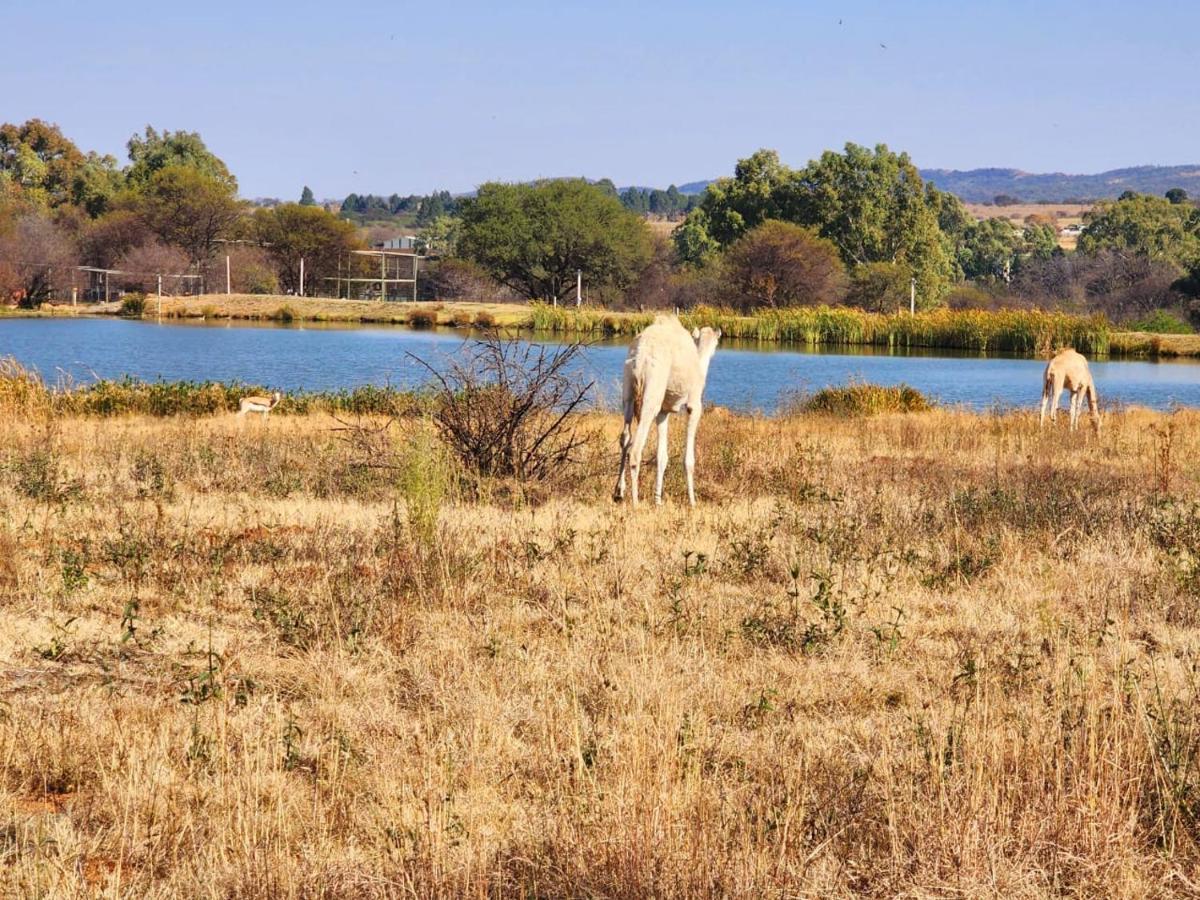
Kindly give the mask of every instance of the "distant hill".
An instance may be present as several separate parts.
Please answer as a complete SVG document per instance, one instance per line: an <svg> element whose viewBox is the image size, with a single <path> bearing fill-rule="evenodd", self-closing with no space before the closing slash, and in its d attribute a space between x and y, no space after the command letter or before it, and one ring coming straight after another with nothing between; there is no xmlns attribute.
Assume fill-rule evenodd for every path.
<svg viewBox="0 0 1200 900"><path fill-rule="evenodd" d="M1086 202L1101 199L1114 199L1127 190L1161 196L1170 188L1181 187L1193 197L1200 197L1200 164L1175 166L1143 166L1119 169L1088 175L1057 173L1036 174L1008 168L984 168L968 170L920 169L922 178L968 202L990 202L998 195L1007 195L1027 203L1046 202ZM684 195L701 194L711 182L711 180L690 182L677 187Z"/></svg>
<svg viewBox="0 0 1200 900"><path fill-rule="evenodd" d="M1091 175L1074 175L1061 173L1035 174L1014 169L988 168L963 171L938 169L920 171L922 178L968 202L988 202L998 195L1005 194L1025 202L1060 202L1114 199L1126 190L1161 196L1170 188L1181 187L1192 196L1200 196L1200 165L1146 166L1118 169Z"/></svg>

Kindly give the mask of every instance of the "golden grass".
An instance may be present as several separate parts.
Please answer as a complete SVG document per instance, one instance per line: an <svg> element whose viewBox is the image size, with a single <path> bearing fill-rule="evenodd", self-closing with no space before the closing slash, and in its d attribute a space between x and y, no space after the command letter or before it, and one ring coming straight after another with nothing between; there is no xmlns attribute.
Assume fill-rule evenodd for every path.
<svg viewBox="0 0 1200 900"><path fill-rule="evenodd" d="M241 295L209 294L183 297L163 297L162 302L162 316L176 318L229 318L233 319L406 324L411 313L418 310L437 316L438 325L453 325L455 313L466 313L474 317L481 313L489 314L501 326L516 326L528 320L529 308L522 304L458 302L448 303L413 303L343 300L328 298L304 298L282 295ZM151 318L158 316L157 297L147 297L145 316Z"/></svg>
<svg viewBox="0 0 1200 900"><path fill-rule="evenodd" d="M454 490L419 419L399 423L366 468L335 420L319 414L240 423L233 417L84 419L33 412L0 419L0 878L8 896L235 897L617 897L1185 895L1200 883L1196 841L1200 791L1200 708L1195 670L1200 619L1200 415L1133 412L1110 416L1100 437L1037 429L1031 415L981 416L943 411L862 419L747 419L713 409L700 426L697 510L681 506L682 476L671 466L665 507L632 510L609 503L618 421L595 417L606 438L580 471L536 495L502 484Z"/></svg>

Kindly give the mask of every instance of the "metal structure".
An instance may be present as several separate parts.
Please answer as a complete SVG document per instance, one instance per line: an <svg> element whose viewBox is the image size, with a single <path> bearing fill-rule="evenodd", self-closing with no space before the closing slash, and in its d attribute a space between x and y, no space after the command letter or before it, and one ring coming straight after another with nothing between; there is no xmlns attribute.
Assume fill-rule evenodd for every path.
<svg viewBox="0 0 1200 900"><path fill-rule="evenodd" d="M368 293L375 287L378 291L378 300L398 300L409 299L416 302L418 295L419 260L424 257L416 252L386 249L349 251L344 274L339 260L339 274L334 278L325 279L336 282L335 295L347 299L358 299L351 297L351 290L358 291L357 285L366 285ZM377 262L379 275L355 277L355 261L363 261L363 268L374 268ZM404 260L411 260L411 268L406 272L407 266Z"/></svg>

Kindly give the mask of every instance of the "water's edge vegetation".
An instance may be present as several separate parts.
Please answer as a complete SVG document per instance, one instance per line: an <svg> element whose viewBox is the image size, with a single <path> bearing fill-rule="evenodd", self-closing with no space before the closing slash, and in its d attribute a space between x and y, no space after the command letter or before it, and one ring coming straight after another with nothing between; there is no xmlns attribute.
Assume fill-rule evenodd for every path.
<svg viewBox="0 0 1200 900"><path fill-rule="evenodd" d="M1055 348L1071 346L1088 356L1144 358L1200 356L1200 335L1117 331L1103 315L1086 316L1035 310L938 310L925 312L884 314L833 306L801 307L743 315L724 309L703 306L679 313L684 325L719 327L728 338L771 343L811 346L874 346L901 350L913 348L1006 353L1042 357ZM257 297L246 295L208 295L200 297L162 298L161 315L163 319L382 324L422 329L445 327L468 329L498 327L567 336L632 336L652 322L661 311L631 312L593 308L556 307L549 304L426 303L408 304L287 297ZM158 318L159 305L148 300L132 318ZM64 315L94 315L108 312L54 308Z"/></svg>

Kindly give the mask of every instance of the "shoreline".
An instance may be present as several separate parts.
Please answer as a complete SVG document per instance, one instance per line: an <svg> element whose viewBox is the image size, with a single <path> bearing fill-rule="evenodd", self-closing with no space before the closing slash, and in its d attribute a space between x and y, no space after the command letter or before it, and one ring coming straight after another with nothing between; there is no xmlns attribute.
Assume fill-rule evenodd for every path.
<svg viewBox="0 0 1200 900"><path fill-rule="evenodd" d="M1200 334L1158 334L1112 330L1100 319L1065 314L1016 311L987 312L938 310L915 316L871 314L845 308L807 308L745 316L712 309L698 309L680 314L685 324L720 326L729 337L783 346L871 346L880 348L973 351L1039 359L1051 345L1073 344L1092 359L1200 358ZM498 327L566 335L626 336L635 333L655 318L655 312L614 311L520 303L444 302L403 303L269 295L213 294L189 297L147 297L142 319L218 320L393 325L427 329L444 328ZM120 316L120 303L73 306L43 306L33 311L0 307L0 318L75 318Z"/></svg>

